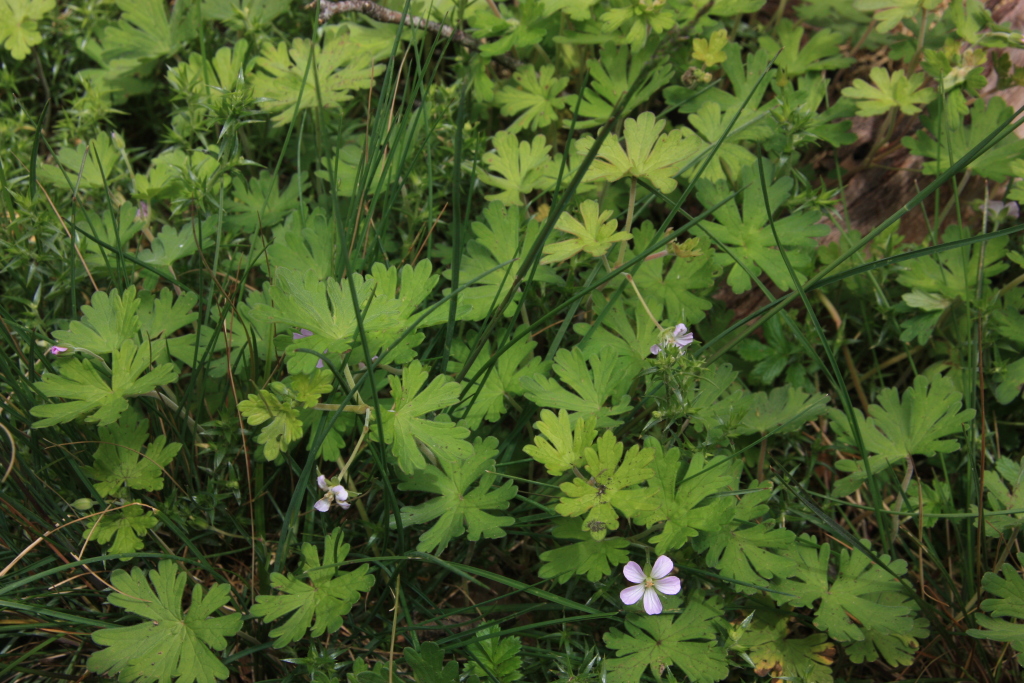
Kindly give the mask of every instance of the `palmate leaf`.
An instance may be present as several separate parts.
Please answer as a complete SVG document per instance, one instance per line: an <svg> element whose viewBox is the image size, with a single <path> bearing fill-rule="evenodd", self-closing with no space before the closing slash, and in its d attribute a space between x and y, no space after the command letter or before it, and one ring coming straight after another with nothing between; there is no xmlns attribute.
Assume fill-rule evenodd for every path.
<svg viewBox="0 0 1024 683"><path fill-rule="evenodd" d="M622 371L630 364L630 359L617 355L613 350L603 350L588 361L579 348L567 349L562 348L556 353L553 368L555 373L562 382L574 391L567 390L554 378L538 375L523 378L524 395L539 406L572 411L571 420L597 417L597 427L611 427L619 422L612 417L629 409L627 391L633 377ZM605 406L611 401L616 401L612 406Z"/></svg>
<svg viewBox="0 0 1024 683"><path fill-rule="evenodd" d="M715 239L730 247L730 255L723 254L719 256L723 263L731 263L736 259L729 272L727 282L735 293L747 292L752 285L748 271L755 277L765 272L782 291L789 291L793 286L792 278L781 255L769 224L757 166L746 166L740 175L740 183L744 188L740 195L731 199L714 210L715 222L705 221L699 225ZM819 216L816 212L805 211L776 219L775 226L779 240L800 282L807 280L803 271L811 266L810 252L816 245L815 238L828 234L828 227L817 224ZM731 195L728 185L700 180L698 184L698 197L705 207L713 207ZM775 212L786 203L793 186L793 180L788 176L767 184L769 204ZM765 163L765 175L769 180L772 176L772 165Z"/></svg>
<svg viewBox="0 0 1024 683"><path fill-rule="evenodd" d="M670 247L664 257L642 261L634 275L634 280L655 317L683 322L689 325L701 322L713 305L709 297L716 278L717 269L713 261L713 252L706 237L700 237L694 244L694 250L699 253L686 257L675 256ZM627 251L627 261L647 249L656 237L656 233L650 221L645 221L641 227L634 231L633 248Z"/></svg>
<svg viewBox="0 0 1024 683"><path fill-rule="evenodd" d="M55 0L0 0L0 42L16 60L25 60L32 47L41 43L43 39L38 30L38 22L57 5Z"/></svg>
<svg viewBox="0 0 1024 683"><path fill-rule="evenodd" d="M860 641L866 639L865 628L871 628L883 634L910 633L915 627L915 609L910 597L899 581L879 565L873 563L864 551L841 549L838 573L830 583L829 564L831 552L828 544L819 545L811 536L804 534L782 552L799 566L789 577L775 582L774 587L782 593L773 593L772 597L780 604L788 603L798 607L811 607L817 600L821 601L815 614L814 625L839 641ZM890 559L886 554L879 557L898 578L906 572L906 561Z"/></svg>
<svg viewBox="0 0 1024 683"><path fill-rule="evenodd" d="M774 64L788 78L793 78L809 72L817 72L844 68L854 63L855 59L841 56L839 46L847 39L843 34L828 28L815 29L811 37L805 43L803 40L804 28L787 19L782 19L777 26L778 42L774 37L764 36L759 38L759 45L770 54L777 54Z"/></svg>
<svg viewBox="0 0 1024 683"><path fill-rule="evenodd" d="M876 30L881 34L890 32L900 23L909 19L918 19L921 15L922 11L934 9L940 4L940 0L855 0L852 4L855 9L865 12L873 12L877 23Z"/></svg>
<svg viewBox="0 0 1024 683"><path fill-rule="evenodd" d="M38 170L40 180L44 183L56 186L62 190L89 189L98 190L107 186L117 175L122 167L121 157L111 142L109 135L101 134L87 142L80 142L73 147L68 146L62 147L56 156L57 165L40 164ZM92 220L92 228L87 224L84 230L91 235L94 227L100 231L111 230L111 235L100 235L109 244L113 244L116 240L112 230L111 219L108 214L105 221ZM127 239L125 231L126 224L122 222L120 229L122 240ZM128 205L126 202L122 207L122 213Z"/></svg>
<svg viewBox="0 0 1024 683"><path fill-rule="evenodd" d="M654 94L671 81L673 72L671 65L661 62L651 65L651 59L655 50L655 45L634 54L626 47L606 43L602 46L599 59L587 59L587 72L590 77L587 89L579 96L569 96L569 111L578 111L578 120L574 123L571 119L563 120L563 128L573 126L577 130L591 129L607 122L611 117L616 107L630 90L631 85L642 79L646 79L644 83L634 91L623 105L621 115L627 115L642 104L649 101Z"/></svg>
<svg viewBox="0 0 1024 683"><path fill-rule="evenodd" d="M261 389L257 394L248 394L248 398L238 403L238 410L249 425L256 426L267 423L255 440L263 446L263 457L272 462L293 443L302 437L304 429L298 408L288 397L279 398L275 393L267 389Z"/></svg>
<svg viewBox="0 0 1024 683"><path fill-rule="evenodd" d="M291 43L283 42L276 45L267 41L256 65L263 70L253 77L253 92L260 99L259 107L274 114L272 120L279 126L289 124L298 110L314 107L335 108L354 97L354 91L372 88L376 76L384 67L379 58L382 45L371 41L369 45L360 40L361 34L349 24L328 26L325 30L322 45L303 38L294 38ZM316 68L306 69L310 59L314 60Z"/></svg>
<svg viewBox="0 0 1024 683"><path fill-rule="evenodd" d="M890 667L903 667L912 665L916 659L916 653L920 646L920 640L929 636L928 620L922 617L916 617L910 630L895 633L882 631L866 626L862 629L864 640L847 643L844 648L847 655L853 663L875 662L883 658ZM901 598L897 593L883 593L879 599L888 601Z"/></svg>
<svg viewBox="0 0 1024 683"><path fill-rule="evenodd" d="M555 226L559 230L574 236L570 239L546 245L543 250L545 255L540 264L558 263L567 260L582 251L593 257L601 257L616 243L631 239L631 233L616 230L618 222L611 218L613 211L601 212L599 204L592 200L586 200L580 206L581 222L567 212L561 213Z"/></svg>
<svg viewBox="0 0 1024 683"><path fill-rule="evenodd" d="M566 410L559 410L557 415L551 410L542 410L540 414L541 419L533 427L541 433L535 437L534 445L523 446L523 451L545 467L548 473L553 476L558 476L568 469L582 465L587 449L593 446L598 434L596 427L597 420L593 418L587 419L577 419L574 426Z"/></svg>
<svg viewBox="0 0 1024 683"><path fill-rule="evenodd" d="M404 368L401 380L392 376L389 380L395 405L378 417L382 422L385 443L389 444L400 469L407 474L420 470L427 464L418 444L422 444L438 457L450 462L466 461L473 455L473 447L466 439L469 435L469 430L454 423L424 417L429 413L453 406L460 401L462 384L442 375L435 376L429 385L426 384L429 374L419 361L414 361Z"/></svg>
<svg viewBox="0 0 1024 683"><path fill-rule="evenodd" d="M930 456L941 453L950 453L960 447L956 439L945 438L962 432L964 424L973 419L976 412L972 409L962 410L962 396L951 379L944 377L931 378L920 374L900 398L897 388L883 389L878 396L878 405L871 405L871 417L865 418L859 410L853 409L865 447L872 454L869 459L871 474L875 476L906 459L910 455ZM833 489L833 495L840 496L850 495L867 477L867 468L862 460L841 460L836 463L836 469L851 474L836 482ZM834 409L831 414L841 443L853 444L853 436L847 415Z"/></svg>
<svg viewBox="0 0 1024 683"><path fill-rule="evenodd" d="M995 462L995 469L998 476L993 476L991 472L985 477L986 501L991 511L1004 511L1024 508L1024 467L1012 458L1000 457ZM1011 529L1017 529L1024 525L1024 518L1019 514L985 516L985 532L987 536L996 537Z"/></svg>
<svg viewBox="0 0 1024 683"><path fill-rule="evenodd" d="M809 395L801 389L791 386L773 388L769 393L761 392L755 393L744 422L744 427L751 433L762 433L773 432L782 434L800 431L806 423L815 419L825 412L830 397L823 394L815 394Z"/></svg>
<svg viewBox="0 0 1024 683"><path fill-rule="evenodd" d="M159 521L151 511L144 511L140 505L132 505L119 510L111 511L99 516L82 533L83 541L95 541L103 545L109 545L107 551L112 554L129 554L141 551L144 547L143 538Z"/></svg>
<svg viewBox="0 0 1024 683"><path fill-rule="evenodd" d="M497 201L507 206L523 206L523 196L535 191L545 191L553 187L555 179L552 174L557 171L557 166L550 156L551 146L547 144L545 135L536 135L531 142L519 141L514 134L508 131L500 131L492 139L494 149L483 154L481 158L482 164L476 170L479 181L503 191L484 197L490 201Z"/></svg>
<svg viewBox="0 0 1024 683"><path fill-rule="evenodd" d="M631 614L626 618L625 632L612 628L604 637L605 644L616 651L616 657L608 659L607 683L638 683L648 668L655 680L661 680L663 671L671 666L678 667L689 681L697 683L713 683L728 676L727 649L719 645L715 621L721 618L721 611L703 602L697 596L691 594L682 613L673 619L670 615L642 616Z"/></svg>
<svg viewBox="0 0 1024 683"><path fill-rule="evenodd" d="M532 353L538 344L527 334L502 353L486 376L477 378L477 374L492 358L492 345L490 341L484 342L481 350L470 369L465 374L467 387L465 394L472 403L464 410L461 405L454 414L470 429L478 427L482 421L495 422L508 410L507 404L512 398L523 394L522 378L546 371L548 363ZM470 354L470 345L457 340L452 346L453 370L458 373L464 366L463 360Z"/></svg>
<svg viewBox="0 0 1024 683"><path fill-rule="evenodd" d="M595 446L586 448L584 458L586 470L590 475L589 481L578 477L571 481L562 483L560 488L564 494L555 509L558 514L568 517L584 516L582 529L589 532L596 541L603 540L609 530L616 530L619 526L619 512L628 518L652 507L651 490L644 488L636 488L638 484L648 481L655 474L648 466L654 458L654 449L634 446L623 455L624 447L609 429L596 441Z"/></svg>
<svg viewBox="0 0 1024 683"><path fill-rule="evenodd" d="M599 541L594 539L589 532L580 529L579 524L571 519L558 519L551 532L554 538L573 540L577 542L540 553L541 566L537 574L541 579L555 578L562 585L575 576L585 574L588 580L594 582L611 574L614 568L622 565L629 561L629 555L626 549L629 545L628 539L619 537L606 537Z"/></svg>
<svg viewBox="0 0 1024 683"><path fill-rule="evenodd" d="M674 447L663 452L661 443L655 439L648 439L644 444L654 449L655 456L651 466L654 473L649 482L654 508L636 515L635 521L649 527L663 523L660 533L650 537L657 554L665 554L683 547L687 541L702 532L715 532L732 517L735 503L727 497L716 496L715 494L737 487L740 461L723 456L711 456L698 452L692 454L684 472L680 472L681 463L680 450Z"/></svg>
<svg viewBox="0 0 1024 683"><path fill-rule="evenodd" d="M511 683L522 678L522 659L519 655L521 648L520 638L516 636L500 637L501 627L496 624L481 628L477 633L478 641L467 647L470 658L465 667L464 674L476 675L485 680L495 680L499 683Z"/></svg>
<svg viewBox="0 0 1024 683"><path fill-rule="evenodd" d="M194 584L188 612L182 610L182 601L187 575L179 572L172 560L161 560L157 570L149 571L149 582L142 568L133 568L130 574L122 570L113 571L111 582L115 590L107 597L110 603L142 617L146 620L133 626L100 629L92 635L94 642L106 647L88 657L87 668L94 673L117 674L121 681L151 683L208 683L227 678L229 671L211 650L222 650L227 647L227 640L241 629L242 615L212 616L229 601L230 586L218 583L205 593L201 584Z"/></svg>
<svg viewBox="0 0 1024 683"><path fill-rule="evenodd" d="M109 384L90 360L71 359L60 363L60 374L47 374L35 385L40 392L50 398L64 398L67 402L32 406L31 414L42 419L33 423L34 429L72 421L80 417L102 426L112 424L129 406L127 398L149 393L159 386L176 381L179 373L172 363L164 363L147 372L151 365L148 347L138 347L133 341L125 341L112 355L112 376Z"/></svg>
<svg viewBox="0 0 1024 683"><path fill-rule="evenodd" d="M740 143L767 139L773 132L765 113L748 108L743 111L734 123L733 119L736 109L723 110L717 102L711 101L704 104L688 118L691 128L683 129L683 137L689 151L684 177L695 180L699 171L701 178L713 182L737 178L742 170L755 164L757 158ZM722 140L710 162L705 166L706 155L712 152L719 140Z"/></svg>
<svg viewBox="0 0 1024 683"><path fill-rule="evenodd" d="M138 313L140 303L134 288L128 288L122 296L116 288L108 294L101 291L94 293L91 304L82 306L82 321L71 321L68 330L61 330L54 332L54 337L62 346L86 349L96 354L106 354L120 348L127 341L137 341L137 335L141 326Z"/></svg>
<svg viewBox="0 0 1024 683"><path fill-rule="evenodd" d="M668 133L662 133L667 123L663 120L658 120L651 112L645 112L635 119L626 119L623 132L624 147L613 134L605 138L595 159L587 171L584 180L588 182L595 181L615 182L625 177L644 179L666 194L671 192L678 186L674 176L682 170L685 160L693 154L694 149L683 140L683 129L677 129ZM594 138L588 135L577 140L574 151L577 156L584 157L589 153L595 142Z"/></svg>
<svg viewBox="0 0 1024 683"><path fill-rule="evenodd" d="M873 116L887 113L890 109L898 107L903 114L910 116L920 113L923 106L932 101L936 95L935 91L924 87L924 80L927 75L923 72L917 72L908 77L901 69L891 73L883 67L873 67L870 72L871 84L861 79L855 79L852 86L842 89L843 96L857 101L857 115L862 116Z"/></svg>
<svg viewBox="0 0 1024 683"><path fill-rule="evenodd" d="M744 648L754 665L754 673L759 676L771 676L773 680L786 680L795 683L833 683L831 666L836 653L835 645L828 641L827 635L818 633L805 638L790 637L789 622L795 615L791 612L778 611L764 605L758 605L754 613L755 617L750 626L737 641L738 646Z"/></svg>
<svg viewBox="0 0 1024 683"><path fill-rule="evenodd" d="M149 422L133 411L127 411L115 425L99 428L99 446L93 455L94 465L81 468L87 475L96 481L95 489L102 496L117 496L124 488L149 491L160 491L164 485L162 470L170 463L181 448L179 443L167 444L165 435L159 435L143 450L144 445L149 436Z"/></svg>
<svg viewBox="0 0 1024 683"><path fill-rule="evenodd" d="M451 540L466 533L470 541L503 537L507 534L503 528L515 522L515 517L494 515L486 510L505 510L519 489L509 480L496 489L491 490L497 476L493 471L497 449L497 438L475 439L472 453L466 458L438 457L439 465L425 465L408 480L398 486L402 490L422 491L440 495L420 505L403 507L401 513L403 524L414 525L438 520L429 530L421 534L416 550L429 553L442 553ZM477 482L476 489L469 490Z"/></svg>
<svg viewBox="0 0 1024 683"><path fill-rule="evenodd" d="M792 545L796 537L792 531L774 528L774 520L755 522L770 512L766 502L772 495L770 483L765 482L760 485L761 490L743 495L735 506L732 521L727 525L702 537L697 547L706 551L706 559L709 567L717 569L722 576L742 582L734 585L737 590L747 593L756 593L772 579L789 577L799 570L798 565L783 552Z"/></svg>
<svg viewBox="0 0 1024 683"><path fill-rule="evenodd" d="M534 129L547 126L557 119L559 113L566 105L567 97L561 95L569 81L569 77L556 77L554 65L544 65L539 70L530 65L525 65L517 70L512 76L518 87L505 86L496 94L495 101L501 108L501 113L505 116L518 116L507 129L510 133L516 133L525 128Z"/></svg>
<svg viewBox="0 0 1024 683"><path fill-rule="evenodd" d="M458 294L460 320L481 320L491 314L493 308L505 300L515 281L515 275L522 265L520 259L532 246L540 233L541 225L536 221L527 219L525 209L505 206L499 202L491 202L484 210L482 219L471 223L475 239L469 242L462 261L459 279L461 285L469 285ZM534 282L562 285L563 281L550 266L540 264L533 273ZM517 287L503 313L507 318L516 314L522 290ZM445 277L452 280L452 271L444 272Z"/></svg>
<svg viewBox="0 0 1024 683"><path fill-rule="evenodd" d="M278 572L271 575L271 584L278 594L256 596L256 603L251 610L252 615L270 621L291 614L285 622L271 630L269 635L276 639L274 645L279 648L304 637L308 631L313 638L337 631L353 606L374 583L374 577L368 574L369 564L361 564L353 571L339 571L338 565L343 564L351 546L343 543L344 537L340 529L334 529L324 540L324 549L322 561L316 547L309 543L303 543L301 550L303 561L300 574L286 576Z"/></svg>
<svg viewBox="0 0 1024 683"><path fill-rule="evenodd" d="M988 613L975 615L976 623L982 628L972 628L967 631L968 635L981 639L1009 643L1018 654L1018 661L1024 665L1024 624L1006 620L997 617L1009 617L1015 620L1024 620L1024 580L1016 568L1007 563L1001 567L1002 576L996 572L987 572L982 579L982 586L984 590L997 597L985 599L981 604L981 609ZM1024 564L1024 553L1017 553L1018 562Z"/></svg>

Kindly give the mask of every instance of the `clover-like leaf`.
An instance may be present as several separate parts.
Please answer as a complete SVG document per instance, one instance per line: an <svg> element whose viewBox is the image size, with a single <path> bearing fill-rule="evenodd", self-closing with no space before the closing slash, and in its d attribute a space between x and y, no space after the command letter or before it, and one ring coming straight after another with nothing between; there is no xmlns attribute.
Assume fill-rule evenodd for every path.
<svg viewBox="0 0 1024 683"><path fill-rule="evenodd" d="M507 534L503 528L515 522L515 517L494 515L487 510L505 510L519 489L510 481L505 481L500 487L491 490L497 476L494 472L497 441L493 436L486 439L477 438L473 445L473 452L466 458L439 457L439 466L425 465L407 481L398 486L403 490L422 491L439 495L422 504L401 508L402 524L415 525L437 520L429 530L421 534L417 549L428 553L441 553L452 539L468 534L469 540L500 538ZM475 482L477 487L469 491Z"/></svg>
<svg viewBox="0 0 1024 683"><path fill-rule="evenodd" d="M208 683L227 678L229 671L212 651L227 648L227 639L239 631L242 624L242 614L213 615L229 601L230 587L226 584L216 584L205 593L200 583L192 587L189 610L182 610L182 598L188 577L170 560L161 560L157 570L149 571L149 581L141 568L135 567L130 574L120 569L113 572L111 582L115 590L109 594L108 602L144 618L142 622L131 626L99 629L91 636L96 643L105 647L89 657L86 668L95 673L118 675L120 681L150 683Z"/></svg>
<svg viewBox="0 0 1024 683"><path fill-rule="evenodd" d="M303 558L301 573L286 575L275 573L270 576L271 586L279 593L274 595L258 595L251 611L252 615L270 622L290 614L285 622L271 630L269 635L276 639L274 645L279 648L304 637L308 631L313 638L337 631L342 625L344 617L361 597L374 583L374 577L368 574L369 564L361 564L352 571L340 571L339 567L346 559L351 546L343 543L344 536L339 529L334 529L324 540L324 549L322 561L316 547L309 543L303 543L301 550Z"/></svg>
<svg viewBox="0 0 1024 683"><path fill-rule="evenodd" d="M613 211L600 212L600 207L596 201L588 200L581 204L580 211L582 223L567 212L561 214L555 226L558 230L571 234L574 238L546 245L543 250L545 255L540 264L557 263L568 259L583 251L594 257L601 257L616 243L631 239L631 233L617 230L618 222L611 218Z"/></svg>

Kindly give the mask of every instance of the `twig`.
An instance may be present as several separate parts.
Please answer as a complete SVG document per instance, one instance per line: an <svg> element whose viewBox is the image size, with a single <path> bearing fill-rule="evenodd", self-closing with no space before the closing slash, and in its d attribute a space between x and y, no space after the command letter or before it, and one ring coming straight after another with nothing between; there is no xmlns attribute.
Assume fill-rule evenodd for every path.
<svg viewBox="0 0 1024 683"><path fill-rule="evenodd" d="M370 0L342 0L337 2L321 2L319 20L323 24L336 14L347 12L357 12L362 13L377 21L395 24L403 24L409 27L432 32L458 43L474 51L479 51L482 43L461 30L454 27L386 8ZM493 59L507 68L514 70L520 66L519 61L508 55L495 55ZM314 7L315 2L306 7Z"/></svg>

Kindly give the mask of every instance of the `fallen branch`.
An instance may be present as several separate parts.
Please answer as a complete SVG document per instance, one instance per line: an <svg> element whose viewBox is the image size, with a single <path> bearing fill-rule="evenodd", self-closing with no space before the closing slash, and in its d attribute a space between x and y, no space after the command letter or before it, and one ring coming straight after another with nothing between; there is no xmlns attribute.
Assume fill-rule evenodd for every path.
<svg viewBox="0 0 1024 683"><path fill-rule="evenodd" d="M403 24L409 27L432 32L462 45L474 51L479 51L482 43L461 30L454 27L386 8L370 0L341 0L336 2L328 1L321 2L319 22L324 23L336 14L347 12L360 12L377 21L395 24ZM493 56L493 60L510 69L516 69L520 64L516 59L506 54Z"/></svg>

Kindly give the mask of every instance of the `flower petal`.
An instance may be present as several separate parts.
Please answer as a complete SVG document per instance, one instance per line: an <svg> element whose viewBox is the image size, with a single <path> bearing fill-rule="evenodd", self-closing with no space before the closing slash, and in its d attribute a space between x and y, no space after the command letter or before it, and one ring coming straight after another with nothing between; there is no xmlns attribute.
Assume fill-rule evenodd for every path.
<svg viewBox="0 0 1024 683"><path fill-rule="evenodd" d="M338 503L340 507L344 510L348 510L351 506L349 503L342 501Z"/></svg>
<svg viewBox="0 0 1024 683"><path fill-rule="evenodd" d="M662 555L657 558L651 572L651 578L656 580L661 579L669 575L674 567L672 560L668 556Z"/></svg>
<svg viewBox="0 0 1024 683"><path fill-rule="evenodd" d="M327 512L330 507L330 502L326 498L322 498L314 504L314 509L320 512Z"/></svg>
<svg viewBox="0 0 1024 683"><path fill-rule="evenodd" d="M320 474L317 478L317 484L320 489L325 491L329 490L326 484L326 479L325 475Z"/></svg>
<svg viewBox="0 0 1024 683"><path fill-rule="evenodd" d="M639 564L633 561L629 561L623 568L623 574L626 579L634 583L641 583L645 581L646 576Z"/></svg>
<svg viewBox="0 0 1024 683"><path fill-rule="evenodd" d="M347 490L341 485L337 485L330 489L334 496L336 501L342 501L347 500L348 496Z"/></svg>
<svg viewBox="0 0 1024 683"><path fill-rule="evenodd" d="M667 595L674 595L679 593L681 589L681 583L679 578L675 576L654 580L654 587L661 593Z"/></svg>
<svg viewBox="0 0 1024 683"><path fill-rule="evenodd" d="M684 335L688 332L688 328L683 322L674 327L673 334L674 337L678 338Z"/></svg>
<svg viewBox="0 0 1024 683"><path fill-rule="evenodd" d="M318 369L322 369L324 366L324 361L321 359L317 361L316 368Z"/></svg>
<svg viewBox="0 0 1024 683"><path fill-rule="evenodd" d="M297 333L293 333L293 340L296 340L308 337L313 335L313 332L309 330L303 328Z"/></svg>
<svg viewBox="0 0 1024 683"><path fill-rule="evenodd" d="M635 604L638 601L645 595L645 588L641 585L634 585L624 589L620 593L620 598L624 604L629 605Z"/></svg>
<svg viewBox="0 0 1024 683"><path fill-rule="evenodd" d="M661 346L657 344L655 344L650 347L650 351L652 355L657 355L659 354L661 350Z"/></svg>
<svg viewBox="0 0 1024 683"><path fill-rule="evenodd" d="M646 613L650 615L656 615L662 613L662 604L656 591L652 589L646 589L643 596L644 600L643 602Z"/></svg>

